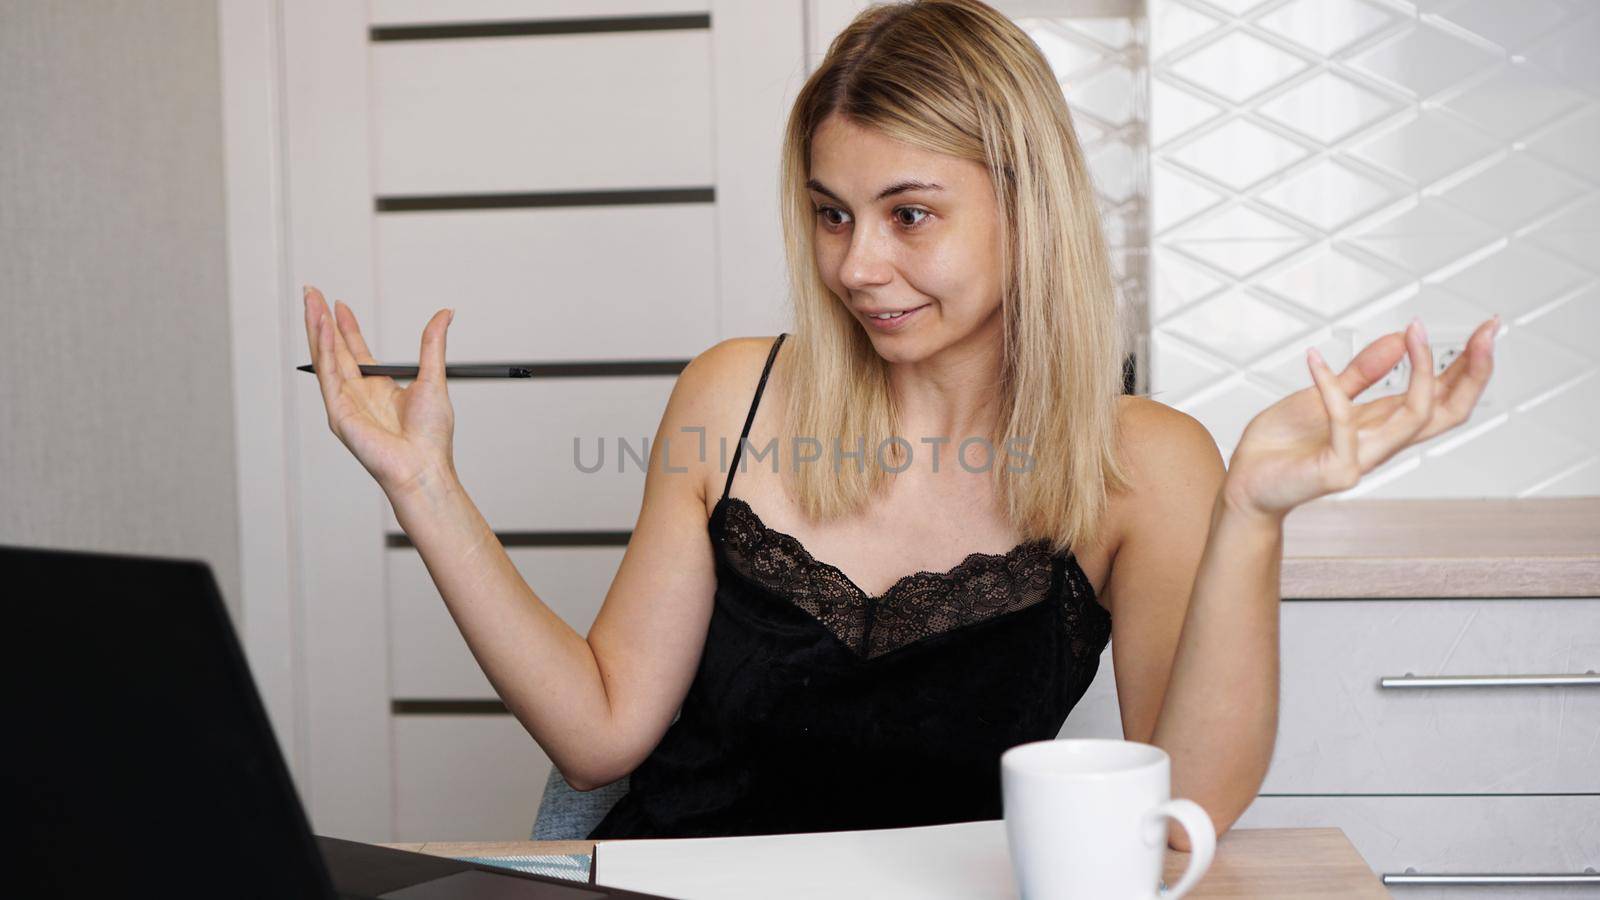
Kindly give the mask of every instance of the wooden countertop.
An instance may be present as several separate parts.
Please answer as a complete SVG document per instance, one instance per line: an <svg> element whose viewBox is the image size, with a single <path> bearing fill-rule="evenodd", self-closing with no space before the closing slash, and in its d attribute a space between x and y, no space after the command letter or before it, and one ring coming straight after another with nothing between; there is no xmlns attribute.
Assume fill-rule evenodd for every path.
<svg viewBox="0 0 1600 900"><path fill-rule="evenodd" d="M1302 828L1230 829L1219 838L1214 861L1189 898L1272 898L1276 900L1317 897L1384 898L1392 896L1339 828ZM398 843L382 845L439 856L503 856L592 853L592 840L470 843ZM1188 864L1189 854L1167 849L1162 875L1168 884L1175 884Z"/></svg>
<svg viewBox="0 0 1600 900"><path fill-rule="evenodd" d="M1335 598L1480 597L1600 597L1600 497L1525 499L1450 499L1318 500L1295 509L1286 517L1281 592L1285 599Z"/></svg>

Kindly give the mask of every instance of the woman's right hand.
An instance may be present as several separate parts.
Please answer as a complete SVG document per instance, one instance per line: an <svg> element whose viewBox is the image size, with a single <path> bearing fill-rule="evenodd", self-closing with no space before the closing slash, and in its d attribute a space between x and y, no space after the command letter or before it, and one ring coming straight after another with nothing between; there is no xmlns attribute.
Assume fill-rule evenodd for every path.
<svg viewBox="0 0 1600 900"><path fill-rule="evenodd" d="M402 390L391 376L362 376L359 364L376 364L363 338L353 312L340 301L331 313L321 292L309 285L304 292L307 335L315 371L328 414L329 426L392 500L441 476L454 477L452 442L453 410L446 391L445 368L446 332L454 311L442 308L423 327L418 375L410 386Z"/></svg>

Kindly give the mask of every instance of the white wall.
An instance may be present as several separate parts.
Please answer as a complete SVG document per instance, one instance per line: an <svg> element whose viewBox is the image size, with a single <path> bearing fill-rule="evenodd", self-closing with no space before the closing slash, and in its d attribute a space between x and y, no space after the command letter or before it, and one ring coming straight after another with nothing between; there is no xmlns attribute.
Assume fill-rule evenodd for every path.
<svg viewBox="0 0 1600 900"><path fill-rule="evenodd" d="M36 3L0 0L0 543L197 558L209 564L236 619L240 608L239 514L234 442L217 8L212 0L174 0L158 7L112 2Z"/></svg>
<svg viewBox="0 0 1600 900"><path fill-rule="evenodd" d="M1439 361L1494 312L1504 319L1491 385L1468 427L1403 452L1339 497L1572 496L1600 493L1600 344L1600 272L1594 256L1600 201L1600 77L1592 62L1600 33L1600 6L1573 0L1541 4L1309 2L1226 3L1150 0L1154 396L1201 419L1228 455L1251 416L1283 395L1311 384L1303 353L1314 343L1337 369L1359 348L1421 314ZM1392 388L1374 387L1363 400L1404 389L1403 375Z"/></svg>

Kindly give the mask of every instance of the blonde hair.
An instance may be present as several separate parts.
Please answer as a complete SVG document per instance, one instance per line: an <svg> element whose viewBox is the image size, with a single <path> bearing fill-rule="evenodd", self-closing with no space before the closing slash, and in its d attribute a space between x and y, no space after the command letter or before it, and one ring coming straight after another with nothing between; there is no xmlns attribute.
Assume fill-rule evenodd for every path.
<svg viewBox="0 0 1600 900"><path fill-rule="evenodd" d="M861 13L833 40L823 61L802 87L788 119L781 163L781 205L795 327L786 343L786 421L797 435L835 435L844 450L868 448L865 466L791 465L790 488L805 516L825 520L862 509L890 476L872 452L898 432L887 367L860 326L820 278L813 253L814 208L806 190L812 139L818 125L832 113L920 148L986 165L999 207L1003 250L1003 347L992 461L995 495L1025 539L1047 538L1055 551L1065 551L1094 536L1107 508L1108 492L1128 485L1117 455L1117 408L1126 342L1091 182L1061 89L1039 48L1010 19L976 0L921 0L872 6ZM1014 471L1004 452L1021 440L1033 459L1031 472Z"/></svg>

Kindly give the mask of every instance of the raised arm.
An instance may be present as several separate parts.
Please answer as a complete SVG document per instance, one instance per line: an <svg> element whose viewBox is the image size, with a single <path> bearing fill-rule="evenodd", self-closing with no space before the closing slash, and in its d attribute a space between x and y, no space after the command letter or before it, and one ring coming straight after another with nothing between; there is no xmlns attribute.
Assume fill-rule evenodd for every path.
<svg viewBox="0 0 1600 900"><path fill-rule="evenodd" d="M450 451L453 420L443 377L445 332L450 316L437 313L424 330L418 379L404 390L387 377L361 377L357 364L374 362L352 313L341 304L335 319L318 291L306 296L307 331L332 430L380 483L403 529L419 553L467 645L500 697L573 787L586 791L626 776L657 744L685 695L702 651L716 580L706 522L705 488L716 459L698 460L699 439L679 429L704 427L714 442L732 417L727 398L713 391L718 382L739 383L731 371L761 366L745 340L726 341L696 357L678 378L652 444L642 508L623 560L587 640L561 618L530 588L457 478Z"/></svg>

